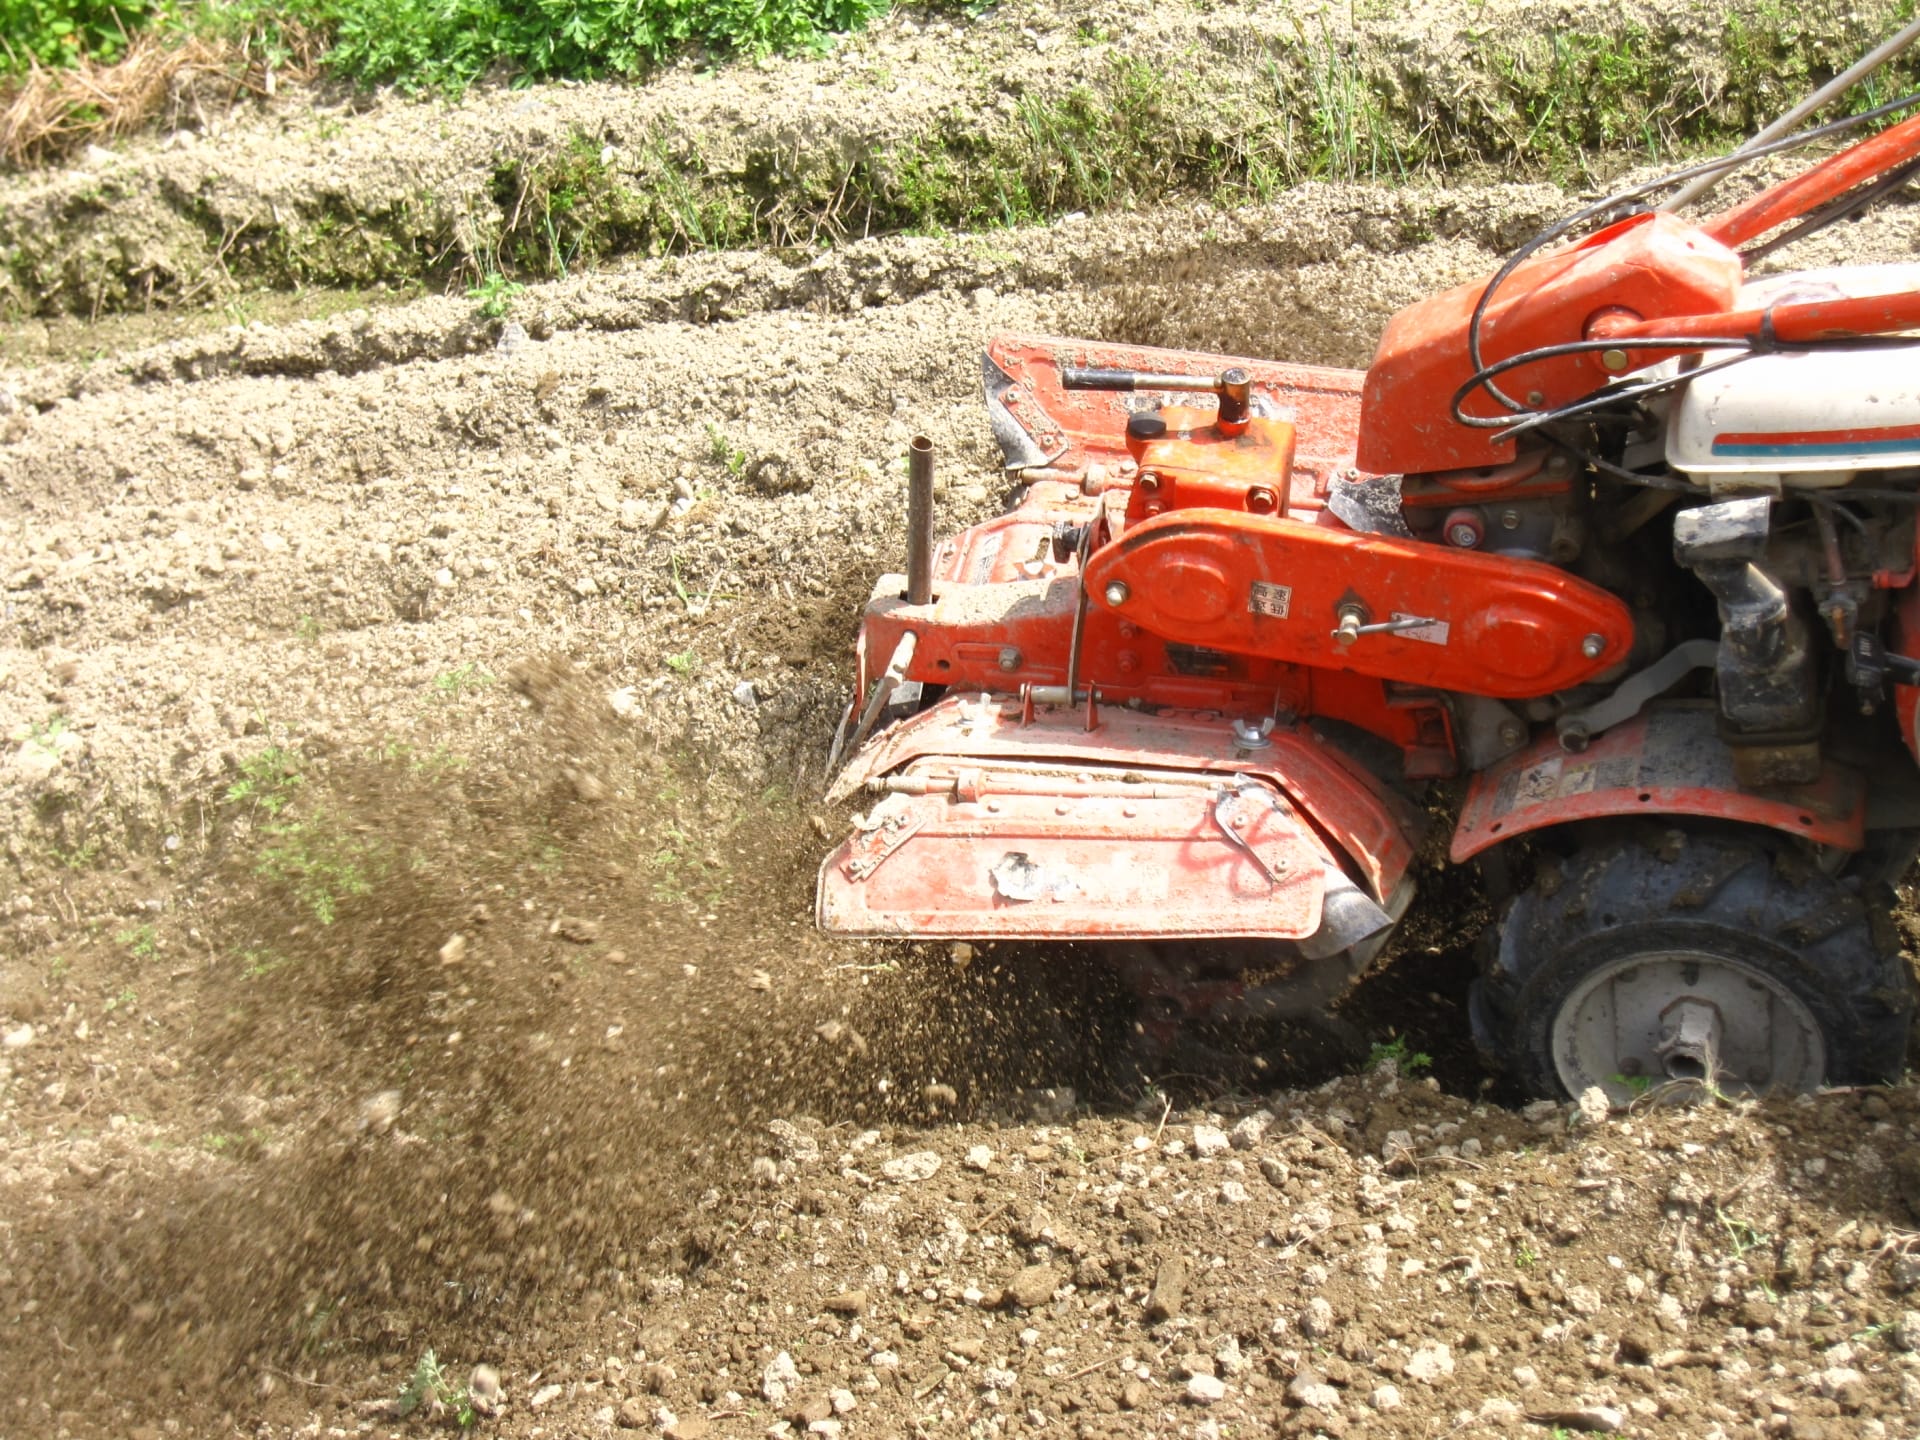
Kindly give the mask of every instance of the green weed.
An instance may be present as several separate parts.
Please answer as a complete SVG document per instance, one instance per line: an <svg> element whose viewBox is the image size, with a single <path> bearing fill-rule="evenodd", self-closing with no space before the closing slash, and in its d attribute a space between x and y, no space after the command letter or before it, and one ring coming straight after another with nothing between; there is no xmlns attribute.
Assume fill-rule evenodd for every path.
<svg viewBox="0 0 1920 1440"><path fill-rule="evenodd" d="M1715 1216L1728 1236L1732 1258L1738 1260L1750 1252L1770 1243L1770 1237L1748 1221L1716 1207Z"/></svg>
<svg viewBox="0 0 1920 1440"><path fill-rule="evenodd" d="M116 935L116 939L120 944L125 945L133 956L143 960L152 958L157 952L158 944L155 926L149 922L121 930Z"/></svg>
<svg viewBox="0 0 1920 1440"><path fill-rule="evenodd" d="M683 676L690 675L698 669L700 663L698 655L691 651L666 655L663 660L669 669Z"/></svg>
<svg viewBox="0 0 1920 1440"><path fill-rule="evenodd" d="M430 1347L422 1354L406 1384L401 1389L394 1406L402 1419L419 1413L429 1420L439 1420L450 1413L462 1428L473 1425L476 1415L466 1388L455 1384Z"/></svg>
<svg viewBox="0 0 1920 1440"><path fill-rule="evenodd" d="M466 297L478 302L478 314L485 319L502 319L510 312L512 299L524 290L524 286L508 279L497 271L489 271L466 290Z"/></svg>
<svg viewBox="0 0 1920 1440"><path fill-rule="evenodd" d="M433 681L434 692L444 696L455 696L468 691L486 688L496 683L497 677L476 662L469 662L454 669L440 673Z"/></svg>
<svg viewBox="0 0 1920 1440"><path fill-rule="evenodd" d="M1422 1052L1409 1052L1407 1040L1404 1036L1397 1036L1387 1042L1376 1042L1371 1048L1366 1065L1366 1069L1373 1069L1391 1060L1401 1075L1410 1078L1432 1066L1431 1056Z"/></svg>
<svg viewBox="0 0 1920 1440"><path fill-rule="evenodd" d="M1516 1268L1523 1270L1532 1269L1538 1262L1538 1255L1529 1242L1522 1242L1516 1249L1514 1255L1514 1263Z"/></svg>
<svg viewBox="0 0 1920 1440"><path fill-rule="evenodd" d="M279 815L292 801L305 781L296 754L279 746L272 746L241 762L240 779L229 785L224 797L229 803L244 804L270 817Z"/></svg>

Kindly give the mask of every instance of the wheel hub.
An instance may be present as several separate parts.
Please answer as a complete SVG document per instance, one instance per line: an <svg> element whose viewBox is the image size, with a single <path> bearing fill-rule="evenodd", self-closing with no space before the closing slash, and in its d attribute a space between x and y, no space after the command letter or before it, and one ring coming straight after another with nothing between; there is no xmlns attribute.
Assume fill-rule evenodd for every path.
<svg viewBox="0 0 1920 1440"><path fill-rule="evenodd" d="M1675 1001L1662 1015L1663 1025L1655 1049L1663 1060L1666 1076L1675 1079L1702 1080L1710 1078L1719 1068L1722 1025L1719 1008L1709 1001L1690 995Z"/></svg>
<svg viewBox="0 0 1920 1440"><path fill-rule="evenodd" d="M1726 956L1687 951L1661 951L1630 956L1598 966L1574 988L1554 1017L1551 1050L1560 1080L1571 1095L1599 1085L1616 1104L1626 1104L1654 1084L1683 1080L1725 1093L1811 1090L1826 1076L1826 1054L1820 1027L1806 1005L1783 983L1759 969Z"/></svg>

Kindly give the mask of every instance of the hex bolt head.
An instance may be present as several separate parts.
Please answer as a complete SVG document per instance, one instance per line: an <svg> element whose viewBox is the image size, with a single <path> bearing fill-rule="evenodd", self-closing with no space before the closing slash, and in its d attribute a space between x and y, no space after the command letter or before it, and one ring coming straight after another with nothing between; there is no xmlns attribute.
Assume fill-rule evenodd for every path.
<svg viewBox="0 0 1920 1440"><path fill-rule="evenodd" d="M1471 525L1460 523L1449 528L1448 539L1453 545L1463 548L1472 548L1478 541L1479 535Z"/></svg>
<svg viewBox="0 0 1920 1440"><path fill-rule="evenodd" d="M1001 648L998 657L998 664L1001 671L1010 672L1018 670L1023 662L1022 652L1016 647L1006 646Z"/></svg>
<svg viewBox="0 0 1920 1440"><path fill-rule="evenodd" d="M1522 518L1520 512L1516 509L1510 508L1502 511L1500 519L1502 527L1511 531L1519 528Z"/></svg>
<svg viewBox="0 0 1920 1440"><path fill-rule="evenodd" d="M1154 471L1148 470L1141 473L1137 483L1143 493L1150 494L1158 492L1162 483L1160 475Z"/></svg>
<svg viewBox="0 0 1920 1440"><path fill-rule="evenodd" d="M1625 350L1617 348L1610 348L1602 352L1600 357L1603 368L1610 372L1616 373L1624 370L1628 363L1628 356Z"/></svg>
<svg viewBox="0 0 1920 1440"><path fill-rule="evenodd" d="M1129 598L1130 592L1128 586L1123 582L1115 580L1111 582L1105 587L1104 596L1106 603L1112 607L1119 607L1125 604Z"/></svg>
<svg viewBox="0 0 1920 1440"><path fill-rule="evenodd" d="M1590 659L1597 659L1603 654L1606 648L1606 641L1602 635L1595 633L1584 636L1581 646L1582 655Z"/></svg>
<svg viewBox="0 0 1920 1440"><path fill-rule="evenodd" d="M1277 507L1277 495L1272 489L1264 486L1254 486L1247 491L1246 506L1250 513L1263 515L1273 513Z"/></svg>

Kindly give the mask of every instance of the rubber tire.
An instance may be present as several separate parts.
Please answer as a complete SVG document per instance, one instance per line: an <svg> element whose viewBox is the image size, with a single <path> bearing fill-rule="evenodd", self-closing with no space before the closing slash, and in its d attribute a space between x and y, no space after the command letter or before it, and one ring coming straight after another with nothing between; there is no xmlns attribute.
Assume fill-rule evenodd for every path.
<svg viewBox="0 0 1920 1440"><path fill-rule="evenodd" d="M1778 981L1801 1001L1823 1032L1830 1085L1896 1082L1902 1074L1914 989L1891 917L1892 893L1826 874L1788 848L1745 838L1668 834L1580 850L1558 863L1544 862L1533 886L1514 899L1499 930L1486 936L1474 1004L1483 1043L1532 1096L1568 1099L1552 1056L1551 1035L1558 1010L1592 970L1634 952L1688 948L1744 961Z"/></svg>

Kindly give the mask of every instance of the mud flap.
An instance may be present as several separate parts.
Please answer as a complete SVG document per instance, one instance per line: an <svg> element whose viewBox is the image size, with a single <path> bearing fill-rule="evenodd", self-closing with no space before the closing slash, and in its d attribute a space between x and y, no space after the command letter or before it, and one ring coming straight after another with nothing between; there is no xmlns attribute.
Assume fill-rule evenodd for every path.
<svg viewBox="0 0 1920 1440"><path fill-rule="evenodd" d="M851 936L1116 939L1257 937L1299 941L1316 938L1327 918L1337 919L1341 949L1390 924L1386 911L1353 886L1333 856L1277 788L1249 777L1110 770L1066 772L996 767L958 770L933 759L908 769L824 865L819 878L817 920L824 931ZM1328 910L1330 888L1341 902Z"/></svg>

